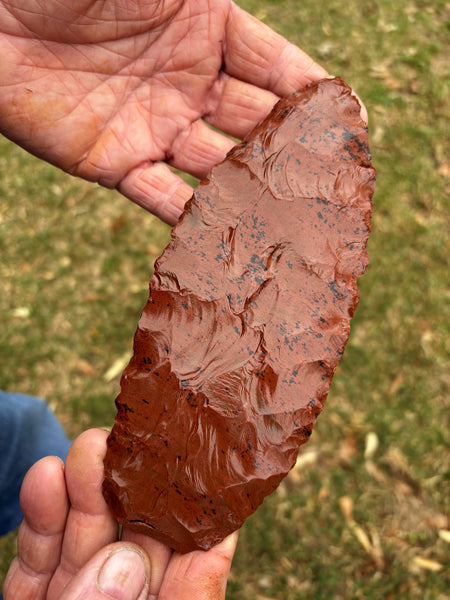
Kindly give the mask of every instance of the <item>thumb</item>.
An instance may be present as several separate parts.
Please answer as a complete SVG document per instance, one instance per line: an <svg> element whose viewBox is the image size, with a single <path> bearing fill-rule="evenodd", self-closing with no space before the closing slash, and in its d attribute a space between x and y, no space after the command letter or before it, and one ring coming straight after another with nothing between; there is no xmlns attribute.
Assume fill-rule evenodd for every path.
<svg viewBox="0 0 450 600"><path fill-rule="evenodd" d="M148 557L140 547L134 544L118 542L107 546L98 552L80 569L67 586L59 600L75 600L81 598L85 598L89 600L143 600L147 598L149 587L150 566Z"/></svg>
<svg viewBox="0 0 450 600"><path fill-rule="evenodd" d="M206 551L193 551L183 555L175 553L172 558L167 568L160 592L160 596L166 598L175 598L179 600L216 600L225 599L227 579L230 569L238 538L238 532L234 532L217 545Z"/></svg>

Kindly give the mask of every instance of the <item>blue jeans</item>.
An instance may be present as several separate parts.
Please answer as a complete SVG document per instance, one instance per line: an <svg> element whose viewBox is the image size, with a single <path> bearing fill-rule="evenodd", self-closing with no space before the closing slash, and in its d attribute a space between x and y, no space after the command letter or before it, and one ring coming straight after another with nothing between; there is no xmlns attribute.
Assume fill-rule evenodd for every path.
<svg viewBox="0 0 450 600"><path fill-rule="evenodd" d="M64 460L71 443L67 437L64 430L46 403L41 399L17 393L7 393L0 390L0 535L4 535L18 526L23 518L19 503L19 494L21 485L26 472L36 461L45 456L52 455L58 456Z"/></svg>

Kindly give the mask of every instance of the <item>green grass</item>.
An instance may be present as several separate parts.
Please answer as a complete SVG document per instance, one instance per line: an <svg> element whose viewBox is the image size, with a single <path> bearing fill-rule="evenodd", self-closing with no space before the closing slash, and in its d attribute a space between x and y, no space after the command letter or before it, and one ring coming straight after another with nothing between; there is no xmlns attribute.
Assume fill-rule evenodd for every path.
<svg viewBox="0 0 450 600"><path fill-rule="evenodd" d="M296 469L243 527L228 592L230 600L372 599L439 600L449 599L449 547L441 532L449 529L448 514L450 498L448 448L449 347L448 252L450 172L448 136L449 99L448 6L444 1L370 0L366 2L243 0L239 3L304 49L332 73L341 76L356 89L369 110L371 147L378 176L372 234L369 245L371 264L360 285L361 301L352 325L352 335L323 413ZM125 361L145 298L154 260L168 239L170 229L115 193L72 178L35 159L3 139L0 143L0 274L2 285L0 300L0 387L44 396L72 436L92 425L109 425L113 418L118 376L107 382L104 376L117 359ZM0 581L13 554L13 534L0 542ZM374 433L379 444L370 460L364 456L367 441Z"/></svg>

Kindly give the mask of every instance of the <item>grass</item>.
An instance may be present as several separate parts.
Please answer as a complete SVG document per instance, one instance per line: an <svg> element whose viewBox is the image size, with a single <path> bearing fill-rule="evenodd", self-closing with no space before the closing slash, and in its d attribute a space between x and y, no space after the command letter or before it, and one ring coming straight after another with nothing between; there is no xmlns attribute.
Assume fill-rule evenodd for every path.
<svg viewBox="0 0 450 600"><path fill-rule="evenodd" d="M326 407L294 471L243 527L228 591L230 600L372 599L439 600L449 599L449 524L448 397L449 393L448 206L450 167L448 160L449 55L446 50L449 16L448 4L442 1L370 0L299 2L292 0L241 0L241 5L302 47L332 73L344 77L362 96L370 115L371 146L378 175L372 236L369 245L371 264L360 285L361 301L353 323L350 342L335 378ZM88 427L112 423L120 369L130 352L135 327L146 297L153 261L168 240L169 228L114 193L71 178L33 158L2 138L0 145L1 361L0 387L45 396L72 436ZM14 534L0 541L0 581L14 552ZM105 376L114 364L117 376Z"/></svg>

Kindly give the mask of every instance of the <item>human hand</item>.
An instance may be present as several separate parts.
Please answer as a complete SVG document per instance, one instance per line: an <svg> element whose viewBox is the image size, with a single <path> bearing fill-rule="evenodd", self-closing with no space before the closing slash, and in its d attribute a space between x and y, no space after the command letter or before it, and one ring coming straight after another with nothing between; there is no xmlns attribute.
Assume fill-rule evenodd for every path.
<svg viewBox="0 0 450 600"><path fill-rule="evenodd" d="M207 552L196 551L183 555L172 552L168 547L146 536L123 529L121 541L118 541L118 527L102 496L103 460L106 449L106 432L94 428L80 435L69 450L65 468L60 460L54 457L47 457L36 463L27 474L21 490L21 502L25 517L18 534L18 556L13 560L4 584L4 600L106 600L156 600L163 597L167 600L219 600L225 597L226 582L238 535L234 534Z"/></svg>
<svg viewBox="0 0 450 600"><path fill-rule="evenodd" d="M325 71L303 52L229 0L107 0L101 3L90 0L48 0L31 6L26 0L0 0L0 132L33 153L72 174L114 188L172 225L176 222L193 189L166 166L170 165L202 179L234 144L225 134L241 138L267 114L278 97L287 95L302 85L326 75ZM213 131L206 122L220 131Z"/></svg>

